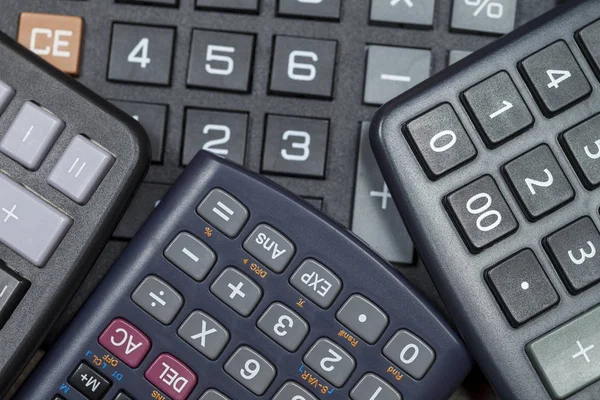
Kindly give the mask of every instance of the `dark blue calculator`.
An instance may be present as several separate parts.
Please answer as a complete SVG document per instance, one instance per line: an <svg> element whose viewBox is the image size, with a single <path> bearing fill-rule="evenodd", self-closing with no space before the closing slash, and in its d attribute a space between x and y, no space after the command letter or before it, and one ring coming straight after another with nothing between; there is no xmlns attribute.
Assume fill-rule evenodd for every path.
<svg viewBox="0 0 600 400"><path fill-rule="evenodd" d="M15 397L26 400L100 400L163 399L184 400L270 399L283 400L349 399L356 400L447 399L469 371L472 363L463 343L434 309L389 265L348 232L274 184L210 154L201 152L192 162L50 352Z"/></svg>

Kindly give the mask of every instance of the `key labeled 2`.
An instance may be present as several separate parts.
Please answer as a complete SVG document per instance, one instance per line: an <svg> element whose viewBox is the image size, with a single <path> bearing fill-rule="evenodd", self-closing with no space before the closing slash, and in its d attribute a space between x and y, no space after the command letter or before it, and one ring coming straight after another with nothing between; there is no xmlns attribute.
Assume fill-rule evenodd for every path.
<svg viewBox="0 0 600 400"><path fill-rule="evenodd" d="M265 224L258 225L243 244L244 249L262 263L263 263L270 269L277 273L281 273L287 266L295 252L295 247L293 243L279 232L270 226Z"/></svg>

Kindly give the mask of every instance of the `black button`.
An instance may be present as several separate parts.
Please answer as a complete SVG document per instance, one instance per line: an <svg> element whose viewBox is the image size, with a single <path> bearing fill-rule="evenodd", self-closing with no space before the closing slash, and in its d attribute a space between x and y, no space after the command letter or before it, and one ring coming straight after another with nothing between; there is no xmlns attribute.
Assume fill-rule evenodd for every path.
<svg viewBox="0 0 600 400"><path fill-rule="evenodd" d="M579 176L586 188L591 190L600 186L600 131L597 126L600 126L600 115L595 116L567 131L561 137L561 142L566 153Z"/></svg>
<svg viewBox="0 0 600 400"><path fill-rule="evenodd" d="M584 217L564 227L547 237L544 241L545 247L569 291L574 294L581 292L596 283L600 280L600 233L589 217Z"/></svg>
<svg viewBox="0 0 600 400"><path fill-rule="evenodd" d="M559 297L532 250L526 249L514 255L487 271L486 278L491 289L512 326L518 327L558 303Z"/></svg>
<svg viewBox="0 0 600 400"><path fill-rule="evenodd" d="M135 400L135 399L124 392L120 391L113 399L114 400Z"/></svg>
<svg viewBox="0 0 600 400"><path fill-rule="evenodd" d="M196 9L218 10L222 11L243 12L248 12L257 13L259 8L259 0L196 0Z"/></svg>
<svg viewBox="0 0 600 400"><path fill-rule="evenodd" d="M511 234L518 228L518 223L492 177L488 176L483 176L446 197L446 205L462 236L471 252L478 252Z"/></svg>
<svg viewBox="0 0 600 400"><path fill-rule="evenodd" d="M341 0L314 1L288 0L279 0L278 13L282 16L304 17L308 17L320 19L339 20L340 16Z"/></svg>
<svg viewBox="0 0 600 400"><path fill-rule="evenodd" d="M488 147L494 147L533 126L534 120L527 106L507 72L502 71L479 83L463 93L463 98L472 117L482 137Z"/></svg>
<svg viewBox="0 0 600 400"><path fill-rule="evenodd" d="M91 400L100 400L108 390L112 384L109 380L86 364L85 362L81 362L72 374L68 377L68 383L87 398Z"/></svg>
<svg viewBox="0 0 600 400"><path fill-rule="evenodd" d="M558 41L523 60L520 64L520 68L526 81L543 111L546 116L552 116L568 108L589 95L592 89L588 81L567 45L564 41Z"/></svg>
<svg viewBox="0 0 600 400"><path fill-rule="evenodd" d="M547 145L540 145L506 164L503 168L508 183L519 202L528 219L535 221L557 209L573 199L575 194L573 189L551 151Z"/></svg>
<svg viewBox="0 0 600 400"><path fill-rule="evenodd" d="M7 266L0 260L0 329L5 324L27 291L30 285L28 281L9 270Z"/></svg>
<svg viewBox="0 0 600 400"><path fill-rule="evenodd" d="M430 179L434 180L473 159L477 153L469 137L454 110L450 104L445 103L440 105L408 123L406 127L407 136L416 154Z"/></svg>
<svg viewBox="0 0 600 400"><path fill-rule="evenodd" d="M580 31L577 36L580 45L585 55L599 79L600 79L600 19Z"/></svg>

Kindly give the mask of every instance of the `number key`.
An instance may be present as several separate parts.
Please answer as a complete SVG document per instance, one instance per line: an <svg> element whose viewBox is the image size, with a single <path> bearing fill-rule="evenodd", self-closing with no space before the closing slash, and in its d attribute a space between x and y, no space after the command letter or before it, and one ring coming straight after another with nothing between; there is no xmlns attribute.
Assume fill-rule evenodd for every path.
<svg viewBox="0 0 600 400"><path fill-rule="evenodd" d="M430 368L435 360L435 353L427 344L414 334L406 330L400 330L393 336L383 349L383 354L391 361L416 380L422 379Z"/></svg>
<svg viewBox="0 0 600 400"><path fill-rule="evenodd" d="M224 367L225 371L237 381L257 396L264 394L276 375L276 370L273 365L257 352L247 346L243 346L238 349L229 359Z"/></svg>
<svg viewBox="0 0 600 400"><path fill-rule="evenodd" d="M354 370L356 365L355 359L351 356L339 346L328 339L320 338L309 350L304 357L304 361L306 365L322 376L331 383L338 388L344 385Z"/></svg>
<svg viewBox="0 0 600 400"><path fill-rule="evenodd" d="M590 190L597 188L600 184L600 132L597 128L600 124L600 115L596 115L590 119L565 132L560 139L564 149L583 183Z"/></svg>
<svg viewBox="0 0 600 400"><path fill-rule="evenodd" d="M260 318L257 323L258 328L264 333L276 342L291 352L296 351L308 333L309 327L304 319L281 303L275 303L270 306Z"/></svg>
<svg viewBox="0 0 600 400"><path fill-rule="evenodd" d="M287 382L276 394L271 400L318 400L305 389L296 383L294 382Z"/></svg>
<svg viewBox="0 0 600 400"><path fill-rule="evenodd" d="M362 378L354 387L350 393L350 398L353 400L402 400L401 395L389 384L379 377L371 373L369 373L362 377Z"/></svg>

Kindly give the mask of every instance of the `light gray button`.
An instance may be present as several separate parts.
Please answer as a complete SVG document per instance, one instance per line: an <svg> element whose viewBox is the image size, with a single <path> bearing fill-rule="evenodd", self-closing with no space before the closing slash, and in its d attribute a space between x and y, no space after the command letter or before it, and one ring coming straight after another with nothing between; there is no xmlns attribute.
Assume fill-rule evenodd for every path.
<svg viewBox="0 0 600 400"><path fill-rule="evenodd" d="M260 287L245 275L236 269L231 267L224 270L210 287L211 292L235 311L241 315L246 316L250 315L262 297L262 291Z"/></svg>
<svg viewBox="0 0 600 400"><path fill-rule="evenodd" d="M218 358L229 341L230 335L227 329L209 315L201 311L193 311L178 329L178 335L189 344L209 359L214 360Z"/></svg>
<svg viewBox="0 0 600 400"><path fill-rule="evenodd" d="M249 347L243 346L238 349L230 358L225 365L224 370L237 381L256 395L262 395L267 389L275 377L276 371L273 365L258 353Z"/></svg>
<svg viewBox="0 0 600 400"><path fill-rule="evenodd" d="M353 209L353 218L351 228L353 232L384 258L391 262L406 264L412 264L414 260L414 246L397 209L375 159L369 141L369 123L364 121L361 125L360 142Z"/></svg>
<svg viewBox="0 0 600 400"><path fill-rule="evenodd" d="M473 53L473 52L469 51L455 50L451 50L449 54L449 65L451 65L465 58Z"/></svg>
<svg viewBox="0 0 600 400"><path fill-rule="evenodd" d="M171 323L183 305L183 297L174 289L169 285L160 279L154 276L147 276L132 294L132 299L135 303L160 322L166 325Z"/></svg>
<svg viewBox="0 0 600 400"><path fill-rule="evenodd" d="M25 188L13 181L4 174L0 173L0 242L4 244L38 267L45 265L73 223L72 219L57 210Z"/></svg>
<svg viewBox="0 0 600 400"><path fill-rule="evenodd" d="M288 350L292 352L296 351L303 341L308 333L309 329L308 324L297 314L287 307L280 303L274 303L266 310L257 322L259 329L276 342Z"/></svg>
<svg viewBox="0 0 600 400"><path fill-rule="evenodd" d="M295 272L290 279L290 284L322 308L328 308L333 302L341 290L342 284L338 277L321 264L316 261L311 259L307 259L302 264Z"/></svg>
<svg viewBox="0 0 600 400"><path fill-rule="evenodd" d="M209 247L194 236L186 232L182 232L173 240L164 252L166 258L196 281L202 281L213 267L216 262L216 255Z"/></svg>
<svg viewBox="0 0 600 400"><path fill-rule="evenodd" d="M476 1L454 0L452 15L451 27L455 29L477 32L482 32L500 34L504 34L508 33L514 29L517 5L517 0L505 0L489 2L487 1Z"/></svg>
<svg viewBox="0 0 600 400"><path fill-rule="evenodd" d="M385 0L371 0L371 7L370 20L374 22L428 26L433 26L435 0L399 0L395 1Z"/></svg>
<svg viewBox="0 0 600 400"><path fill-rule="evenodd" d="M532 362L546 387L555 399L564 399L577 392L596 381L600 378L600 321L600 307L597 307L576 318L530 343L526 348Z"/></svg>
<svg viewBox="0 0 600 400"><path fill-rule="evenodd" d="M198 214L224 234L230 237L236 236L245 224L249 216L247 208L230 194L220 189L213 189L201 202L197 209Z"/></svg>
<svg viewBox="0 0 600 400"><path fill-rule="evenodd" d="M402 400L402 396L390 385L382 379L372 373L367 374L355 385L350 394L350 398L353 400Z"/></svg>
<svg viewBox="0 0 600 400"><path fill-rule="evenodd" d="M406 91L429 77L431 68L431 51L427 50L405 48L385 46L369 45L368 50L367 68L364 93L364 102L368 104L377 105L383 104Z"/></svg>
<svg viewBox="0 0 600 400"><path fill-rule="evenodd" d="M354 370L356 365L354 358L351 356L339 346L328 339L322 338L317 341L306 354L303 359L307 366L308 366L338 388L344 385Z"/></svg>
<svg viewBox="0 0 600 400"><path fill-rule="evenodd" d="M22 107L6 133L0 142L0 150L4 153L30 170L37 170L64 128L65 123L49 112L31 102L26 102Z"/></svg>
<svg viewBox="0 0 600 400"><path fill-rule="evenodd" d="M81 135L74 137L50 174L48 178L48 183L55 188L79 204L86 204L98 187L115 161L115 158L105 150Z"/></svg>
<svg viewBox="0 0 600 400"><path fill-rule="evenodd" d="M399 367L414 379L419 380L423 378L435 360L435 353L428 345L415 335L406 330L399 330L390 340L383 349L383 354L393 363Z"/></svg>
<svg viewBox="0 0 600 400"><path fill-rule="evenodd" d="M0 82L0 114L2 114L14 96L15 92L13 88L1 81Z"/></svg>
<svg viewBox="0 0 600 400"><path fill-rule="evenodd" d="M294 382L287 382L275 395L271 400L316 400L318 399L309 392L296 383Z"/></svg>
<svg viewBox="0 0 600 400"><path fill-rule="evenodd" d="M230 398L217 391L213 389L210 389L203 394L199 400L230 400Z"/></svg>
<svg viewBox="0 0 600 400"><path fill-rule="evenodd" d="M344 325L368 343L373 344L378 340L388 324L388 317L382 310L369 300L362 296L358 295L352 295L336 314L337 319Z"/></svg>
<svg viewBox="0 0 600 400"><path fill-rule="evenodd" d="M276 273L281 273L287 266L293 256L295 251L295 247L293 243L279 232L270 226L265 224L258 225L243 244L244 249L258 260Z"/></svg>

